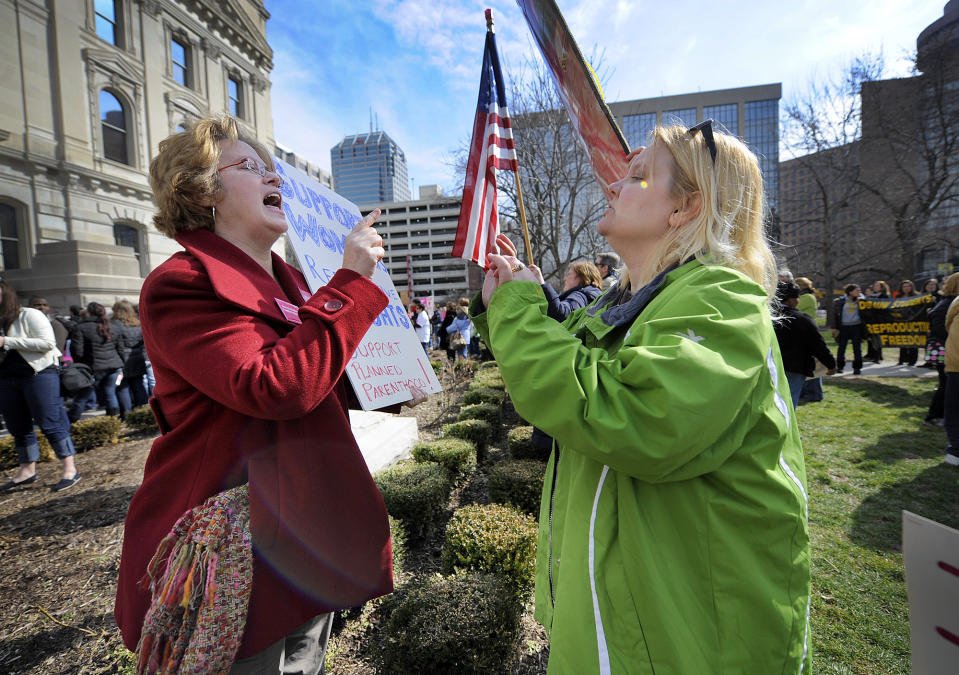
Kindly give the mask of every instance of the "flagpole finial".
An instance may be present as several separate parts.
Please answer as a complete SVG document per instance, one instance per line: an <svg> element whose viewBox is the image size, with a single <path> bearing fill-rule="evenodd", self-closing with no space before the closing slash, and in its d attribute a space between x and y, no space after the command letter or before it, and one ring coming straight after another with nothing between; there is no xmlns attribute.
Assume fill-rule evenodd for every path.
<svg viewBox="0 0 959 675"><path fill-rule="evenodd" d="M485 11L485 15L487 24L488 31L493 31L493 26L494 22L491 8L487 8Z"/></svg>

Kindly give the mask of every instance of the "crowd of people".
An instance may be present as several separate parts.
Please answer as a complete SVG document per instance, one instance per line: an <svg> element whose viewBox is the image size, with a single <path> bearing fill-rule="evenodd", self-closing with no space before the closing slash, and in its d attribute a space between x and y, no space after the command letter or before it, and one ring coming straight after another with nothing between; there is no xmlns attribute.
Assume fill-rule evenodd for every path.
<svg viewBox="0 0 959 675"><path fill-rule="evenodd" d="M88 410L100 408L107 414L122 417L132 408L146 404L152 387L152 372L143 344L136 308L126 300L118 301L110 310L93 301L84 308L71 305L69 315L57 314L44 297L32 296L27 307L21 307L17 291L8 283L0 281L0 411L5 427L13 437L19 464L17 471L0 489L6 491L35 483L39 446L34 428L40 428L62 464L61 478L51 489L58 491L74 486L82 477L74 462L75 452L69 429Z"/></svg>

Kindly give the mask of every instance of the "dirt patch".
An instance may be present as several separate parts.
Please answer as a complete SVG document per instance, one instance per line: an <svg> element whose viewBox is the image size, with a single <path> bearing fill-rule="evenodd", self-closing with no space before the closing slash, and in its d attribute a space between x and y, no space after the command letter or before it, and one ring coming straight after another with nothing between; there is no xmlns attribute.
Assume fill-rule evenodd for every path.
<svg viewBox="0 0 959 675"><path fill-rule="evenodd" d="M38 464L38 482L0 495L0 558L3 572L0 582L3 610L0 614L0 672L36 674L65 673L130 673L131 658L123 647L112 612L125 514L130 500L142 477L142 471L153 437L138 436L118 444L95 449L77 456L77 465L83 477L75 487L56 494L49 489L59 478L58 463ZM345 613L338 618L330 647L330 673L372 673L364 648L374 627L370 617L376 603L368 603L362 610ZM447 391L402 414L417 417L421 440L439 438L443 424L457 420L459 396L469 382L466 378L447 371L442 378ZM532 619L532 607L526 607L520 656L514 673L545 673L548 649L544 631ZM397 586L415 576L441 571L442 528L434 538L408 551L403 571L397 576ZM447 516L462 505L486 501L486 473L482 470L458 485L452 496ZM505 438L500 438L489 448L491 464L505 457Z"/></svg>

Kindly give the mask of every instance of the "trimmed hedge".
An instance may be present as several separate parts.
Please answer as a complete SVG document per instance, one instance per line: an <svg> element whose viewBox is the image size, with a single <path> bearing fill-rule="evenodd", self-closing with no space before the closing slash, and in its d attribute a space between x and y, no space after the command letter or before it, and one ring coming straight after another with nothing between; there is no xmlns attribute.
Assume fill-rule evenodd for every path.
<svg viewBox="0 0 959 675"><path fill-rule="evenodd" d="M464 393L461 404L468 405L483 403L488 403L496 405L501 405L505 397L505 391L497 389L481 387L472 389Z"/></svg>
<svg viewBox="0 0 959 675"><path fill-rule="evenodd" d="M491 502L511 505L535 517L539 513L546 467L546 463L536 460L511 460L496 464L489 470L488 492Z"/></svg>
<svg viewBox="0 0 959 675"><path fill-rule="evenodd" d="M535 519L511 507L498 504L475 504L458 509L448 523L442 555L444 568L447 572L469 570L499 575L508 587L522 597L532 589L534 577L537 533L538 529Z"/></svg>
<svg viewBox="0 0 959 675"><path fill-rule="evenodd" d="M519 426L510 430L507 435L509 455L512 459L521 460L529 459L546 462L549 458L550 450L542 450L535 447L532 442L533 426Z"/></svg>
<svg viewBox="0 0 959 675"><path fill-rule="evenodd" d="M385 598L377 610L373 623L380 627L371 646L373 661L378 672L439 674L458 673L510 673L518 652L521 606L500 580L490 575L458 575L450 577L435 575L410 582Z"/></svg>
<svg viewBox="0 0 959 675"><path fill-rule="evenodd" d="M476 362L468 359L457 358L452 365L453 373L460 375L471 376L475 370Z"/></svg>
<svg viewBox="0 0 959 675"><path fill-rule="evenodd" d="M466 440L475 445L477 461L481 464L485 462L491 434L490 424L484 420L472 419L447 424L442 427L443 436Z"/></svg>
<svg viewBox="0 0 959 675"><path fill-rule="evenodd" d="M491 361L482 362L477 368L478 372L479 371L494 369L498 369L498 364L495 360Z"/></svg>
<svg viewBox="0 0 959 675"><path fill-rule="evenodd" d="M413 458L418 462L435 462L443 466L454 475L470 475L476 470L476 449L474 444L466 440L455 438L446 438L418 444L412 450Z"/></svg>
<svg viewBox="0 0 959 675"><path fill-rule="evenodd" d="M407 549L407 536L403 527L399 521L391 516L388 517L391 538L393 569L394 574L402 572L406 561Z"/></svg>
<svg viewBox="0 0 959 675"><path fill-rule="evenodd" d="M119 417L110 415L103 415L74 423L71 429L70 434L77 452L82 452L105 445L119 442L123 426L123 422Z"/></svg>
<svg viewBox="0 0 959 675"><path fill-rule="evenodd" d="M389 514L400 520L410 540L419 540L427 537L435 530L438 521L446 509L452 487L452 482L448 471L441 465L431 462L413 462L386 469L373 477L382 494Z"/></svg>
<svg viewBox="0 0 959 675"><path fill-rule="evenodd" d="M160 431L158 425L151 409L149 405L143 405L129 411L125 414L124 423L130 428L138 432L149 433Z"/></svg>
<svg viewBox="0 0 959 675"><path fill-rule="evenodd" d="M498 436L502 423L500 406L488 403L481 403L477 404L463 406L460 411L459 416L460 421L475 419L483 420L489 424L492 438Z"/></svg>
<svg viewBox="0 0 959 675"><path fill-rule="evenodd" d="M6 436L0 439L0 469L15 467L19 465L19 459L16 451L14 438L11 436ZM39 449L39 462L51 461L55 459L55 455L49 442L39 430L35 431Z"/></svg>
<svg viewBox="0 0 959 675"><path fill-rule="evenodd" d="M494 389L505 390L505 383L500 373L498 368L492 369L477 371L474 376L469 388L471 389L490 388Z"/></svg>

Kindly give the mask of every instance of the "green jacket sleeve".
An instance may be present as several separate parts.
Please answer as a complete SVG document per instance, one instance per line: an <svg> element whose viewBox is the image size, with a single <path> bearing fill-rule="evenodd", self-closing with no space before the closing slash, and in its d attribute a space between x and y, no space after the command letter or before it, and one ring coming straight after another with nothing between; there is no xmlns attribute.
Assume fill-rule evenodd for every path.
<svg viewBox="0 0 959 675"><path fill-rule="evenodd" d="M546 303L536 283L510 282L496 291L487 312L473 319L493 349L517 412L555 438L563 449L577 452L644 481L682 480L715 470L740 447L742 437L765 409L774 404L774 374L781 361L772 346L773 332L759 287L740 276L730 273L721 275L697 274L697 279L677 290L666 287L624 334L614 340L598 340L600 346L588 347L567 329L546 317Z"/></svg>

